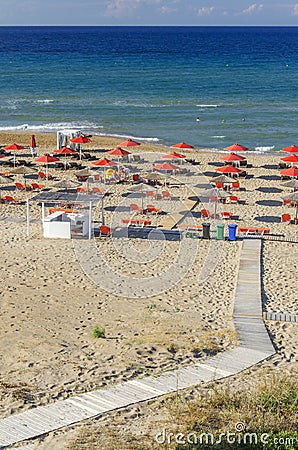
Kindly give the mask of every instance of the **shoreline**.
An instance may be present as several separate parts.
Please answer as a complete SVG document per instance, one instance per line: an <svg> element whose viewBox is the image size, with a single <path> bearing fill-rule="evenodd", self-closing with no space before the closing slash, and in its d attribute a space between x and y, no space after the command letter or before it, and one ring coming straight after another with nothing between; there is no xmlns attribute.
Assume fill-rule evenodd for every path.
<svg viewBox="0 0 298 450"><path fill-rule="evenodd" d="M172 144L163 143L159 138L144 138L126 134L110 134L94 133L93 130L86 130L82 129L83 133L92 135L92 139L98 141L99 144L104 145L110 144L109 145L114 146L118 145L120 140L124 140L129 138L141 142L141 148L134 147L134 150L144 150L146 146L152 147L156 147L156 151L160 148L162 152L164 148L172 148ZM30 143L30 135L35 134L37 141L37 152L40 147L39 141L48 141L45 136L53 138L49 140L54 147L53 150L55 150L57 132L62 130L53 131L51 130L36 131L28 129L22 130L0 131L0 146L2 147L19 140L18 144L25 145L25 141ZM210 148L204 147L195 147L192 149L183 149L185 153L196 152L214 154L227 154L227 149L211 147ZM273 156L280 157L284 156L280 150L250 150L250 149L243 152L238 152L241 154L245 154L257 156ZM94 142L86 145L86 149L96 149L94 146ZM3 142L5 137L7 137L7 142ZM263 147L266 148L273 148L271 147ZM39 136L42 139L38 139Z"/></svg>

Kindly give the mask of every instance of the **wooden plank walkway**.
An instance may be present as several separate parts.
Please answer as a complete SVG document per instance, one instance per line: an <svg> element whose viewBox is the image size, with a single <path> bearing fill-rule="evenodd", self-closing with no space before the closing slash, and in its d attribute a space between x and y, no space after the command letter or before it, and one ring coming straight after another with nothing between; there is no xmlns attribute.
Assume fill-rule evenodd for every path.
<svg viewBox="0 0 298 450"><path fill-rule="evenodd" d="M32 439L50 432L117 409L148 400L202 383L231 376L273 355L275 351L262 320L260 278L260 262L261 240L244 240L242 249L234 309L234 322L239 335L240 346L210 358L203 362L174 370L168 371L157 377L149 377L133 380L109 387L79 395L44 406L33 408L25 412L13 415L0 420L0 449L20 442Z"/></svg>
<svg viewBox="0 0 298 450"><path fill-rule="evenodd" d="M178 223L182 221L185 216L191 211L193 210L196 205L199 201L198 199L194 199L194 200L188 198L188 199L184 200L183 202L183 206L176 210L172 213L168 214L163 221L160 222L159 228L169 229L173 229Z"/></svg>

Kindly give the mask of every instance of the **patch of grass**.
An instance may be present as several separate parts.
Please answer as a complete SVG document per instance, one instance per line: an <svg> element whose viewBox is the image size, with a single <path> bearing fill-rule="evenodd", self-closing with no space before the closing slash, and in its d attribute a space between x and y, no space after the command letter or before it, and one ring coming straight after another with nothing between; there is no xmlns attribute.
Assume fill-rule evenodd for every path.
<svg viewBox="0 0 298 450"><path fill-rule="evenodd" d="M106 337L105 332L105 328L103 327L94 326L91 332L91 336L94 338L104 338Z"/></svg>

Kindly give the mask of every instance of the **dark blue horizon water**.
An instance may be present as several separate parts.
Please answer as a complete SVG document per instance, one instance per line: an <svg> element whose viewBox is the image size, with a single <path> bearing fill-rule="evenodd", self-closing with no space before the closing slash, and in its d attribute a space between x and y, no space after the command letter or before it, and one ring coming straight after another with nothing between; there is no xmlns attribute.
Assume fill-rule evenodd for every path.
<svg viewBox="0 0 298 450"><path fill-rule="evenodd" d="M0 27L0 130L28 129L37 132L73 128L96 134L131 136L161 143L171 144L184 140L200 148L204 147L220 149L237 141L259 151L276 150L297 142L298 102L297 94L298 80L298 27L72 27L43 27ZM201 122L195 122L198 115Z"/></svg>

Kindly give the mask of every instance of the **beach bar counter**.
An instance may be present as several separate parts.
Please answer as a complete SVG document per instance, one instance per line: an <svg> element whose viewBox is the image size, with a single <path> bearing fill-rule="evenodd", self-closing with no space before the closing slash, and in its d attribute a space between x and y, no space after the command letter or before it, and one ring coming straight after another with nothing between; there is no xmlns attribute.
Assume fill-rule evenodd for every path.
<svg viewBox="0 0 298 450"><path fill-rule="evenodd" d="M45 238L63 238L70 239L74 235L88 236L89 230L89 214L67 213L63 211L56 211L49 215L43 219L43 234Z"/></svg>

